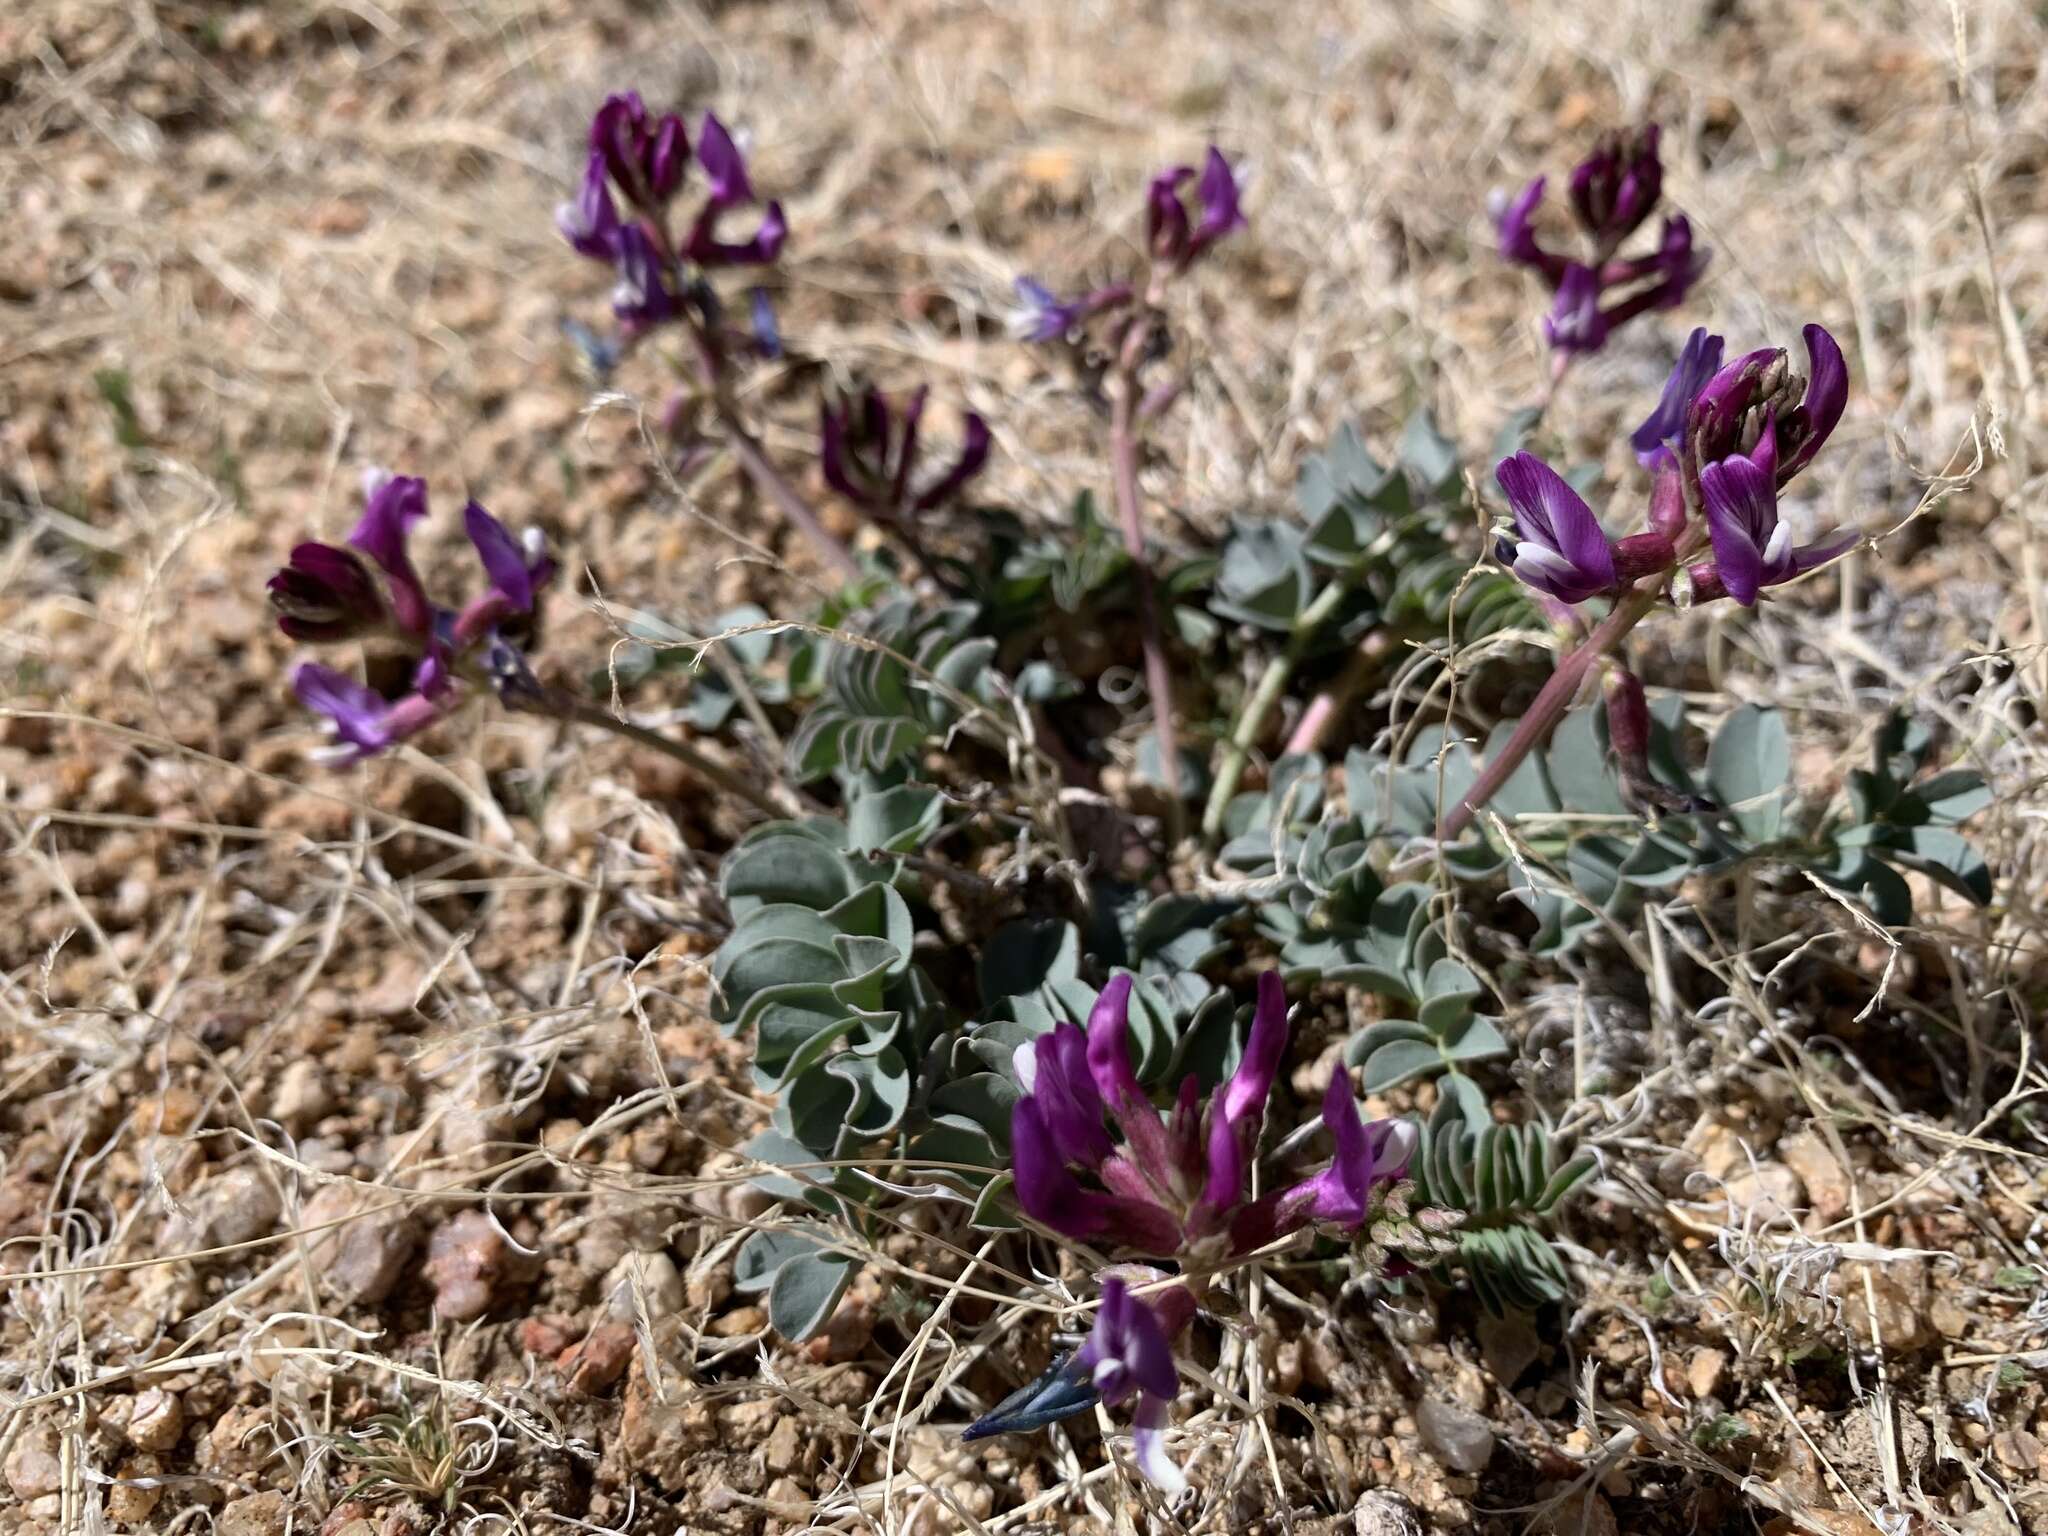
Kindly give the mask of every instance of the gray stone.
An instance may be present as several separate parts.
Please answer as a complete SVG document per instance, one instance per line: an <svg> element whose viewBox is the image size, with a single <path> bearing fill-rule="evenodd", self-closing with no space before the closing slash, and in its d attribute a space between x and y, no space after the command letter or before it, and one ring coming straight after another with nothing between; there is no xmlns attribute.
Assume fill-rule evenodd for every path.
<svg viewBox="0 0 2048 1536"><path fill-rule="evenodd" d="M1427 1398L1416 1409L1417 1428L1423 1445L1434 1457L1452 1470L1472 1474L1482 1472L1491 1460L1495 1444L1494 1431L1484 1417L1435 1398Z"/></svg>

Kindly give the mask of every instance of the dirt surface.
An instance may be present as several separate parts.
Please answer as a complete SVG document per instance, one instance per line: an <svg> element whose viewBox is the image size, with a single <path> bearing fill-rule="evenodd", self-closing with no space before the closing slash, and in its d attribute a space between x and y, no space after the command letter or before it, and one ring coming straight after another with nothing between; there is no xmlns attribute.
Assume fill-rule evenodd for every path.
<svg viewBox="0 0 2048 1536"><path fill-rule="evenodd" d="M2014 1116L2044 1080L2002 1044L2042 1000L2039 481L2048 249L2043 15L2033 6L1701 3L1320 6L538 3L29 4L0 17L0 677L0 1533L96 1529L398 1536L445 1526L669 1532L1026 1530L2001 1533L2048 1529L2048 1295L2040 1281L2048 1148ZM642 372L597 395L561 321L601 319L607 282L553 231L595 102L625 86L738 124L795 233L774 280L785 332L832 372L933 384L946 434L970 406L995 427L994 489L1026 508L1106 485L1096 423L1062 374L1002 335L1018 272L1090 278L1139 236L1143 178L1213 138L1244 157L1252 230L1219 258L1188 318L1205 362L1147 487L1194 528L1285 497L1302 457L1348 419L1384 435L1425 402L1472 454L1545 382L1536 293L1492 257L1487 192L1569 164L1601 126L1651 115L1665 124L1669 188L1718 255L1691 314L1746 348L1819 318L1843 340L1857 385L1813 517L1895 534L1751 624L1702 624L1672 667L1695 691L1801 710L1802 781L1840 776L1880 700L1913 699L1974 741L2002 723L1997 803L1976 832L2001 882L1991 910L1945 905L1901 947L1821 903L1823 970L1802 972L1744 910L1716 914L1753 1015L1696 1039L1682 1077L1622 1105L1570 1068L1574 1031L1629 1089L1678 1058L1640 1000L1591 975L1513 1020L1527 1076L1601 1131L1603 1171L1562 1235L1583 1294L1528 1324L1489 1321L1463 1293L1393 1308L1284 1281L1204 1347L1223 1392L1185 1428L1199 1497L1170 1514L1127 1476L1085 1417L1053 1435L962 1445L957 1432L1052 1348L1044 1329L939 1370L992 1314L960 1248L896 1238L819 1339L790 1347L732 1281L737 1243L766 1207L730 1151L763 1122L744 1048L710 1023L703 960L718 940L707 880L746 818L673 762L552 723L472 710L406 753L348 770L320 764L261 585L295 541L345 531L373 464L429 479L429 551L454 554L465 493L564 554L542 665L574 678L602 665L620 613L803 603L819 569L725 462L682 488L644 450ZM1627 465L1626 429L1668 368L1672 340L1645 326L1588 363L1557 410L1583 458ZM814 485L814 365L791 363L755 386L769 446ZM1966 1042L1981 1075L1958 1080L1920 1031Z"/></svg>

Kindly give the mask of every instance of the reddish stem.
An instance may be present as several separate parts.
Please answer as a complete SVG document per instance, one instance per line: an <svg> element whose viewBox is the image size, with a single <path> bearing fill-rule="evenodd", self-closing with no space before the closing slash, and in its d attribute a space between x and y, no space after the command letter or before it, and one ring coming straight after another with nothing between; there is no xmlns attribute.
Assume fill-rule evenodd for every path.
<svg viewBox="0 0 2048 1536"><path fill-rule="evenodd" d="M1440 840L1448 842L1456 838L1508 779L1532 750L1541 744L1572 703L1591 668L1620 642L1654 607L1663 579L1660 575L1656 582L1633 592L1619 602L1576 650L1561 661L1499 752L1487 763L1457 806L1444 817L1437 832Z"/></svg>

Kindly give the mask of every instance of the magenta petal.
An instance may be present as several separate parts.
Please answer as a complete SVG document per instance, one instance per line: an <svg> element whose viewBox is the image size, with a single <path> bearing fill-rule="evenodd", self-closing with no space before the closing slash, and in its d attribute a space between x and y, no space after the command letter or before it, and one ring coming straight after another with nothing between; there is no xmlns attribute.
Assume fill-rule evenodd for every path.
<svg viewBox="0 0 2048 1536"><path fill-rule="evenodd" d="M1262 1117L1286 1048L1288 1035L1285 989L1279 970L1268 969L1258 977L1256 1007L1242 1060L1221 1094L1220 1102L1223 1116L1234 1123Z"/></svg>
<svg viewBox="0 0 2048 1536"><path fill-rule="evenodd" d="M867 506L872 498L857 482L851 470L852 459L849 444L850 407L844 402L834 403L829 397L820 406L820 459L823 475L828 485L855 505Z"/></svg>
<svg viewBox="0 0 2048 1536"><path fill-rule="evenodd" d="M1802 329L1809 360L1809 381L1803 402L1793 414L1800 433L1798 446L1778 470L1778 484L1784 485L1810 461L1838 424L1846 405L1848 382L1846 359L1831 334L1818 324L1809 324Z"/></svg>
<svg viewBox="0 0 2048 1536"><path fill-rule="evenodd" d="M1086 1065L1083 1031L1071 1023L1062 1023L1023 1049L1030 1053L1029 1096L1038 1104L1052 1141L1066 1162L1093 1169L1109 1157L1114 1147L1102 1123L1103 1105Z"/></svg>
<svg viewBox="0 0 2048 1536"><path fill-rule="evenodd" d="M1858 530L1847 529L1837 531L1822 539L1797 547L1790 553L1788 580L1818 568L1840 557L1861 543L1863 536Z"/></svg>
<svg viewBox="0 0 2048 1536"><path fill-rule="evenodd" d="M904 409L904 423L900 439L896 447L891 486L891 506L901 508L909 501L909 481L917 459L921 421L929 396L929 386L920 385L912 393Z"/></svg>
<svg viewBox="0 0 2048 1536"><path fill-rule="evenodd" d="M620 223L612 200L604 155L593 150L587 162L584 176L575 199L557 206L556 227L579 254L605 261L614 260Z"/></svg>
<svg viewBox="0 0 2048 1536"><path fill-rule="evenodd" d="M1043 1107L1027 1096L1014 1105L1012 1119L1012 1159L1016 1200L1025 1213L1041 1224L1072 1237L1087 1239L1103 1231L1108 1223L1102 1197L1089 1195L1069 1171L1044 1117Z"/></svg>
<svg viewBox="0 0 2048 1536"><path fill-rule="evenodd" d="M1545 256L1536 240L1533 228L1533 218L1545 195L1546 178L1539 176L1528 183L1505 207L1497 223L1500 255L1509 262L1541 268L1546 266Z"/></svg>
<svg viewBox="0 0 2048 1536"><path fill-rule="evenodd" d="M493 590L500 595L511 611L523 613L531 611L534 600L534 584L526 550L502 524L472 498L466 505L464 515L466 532L480 559Z"/></svg>
<svg viewBox="0 0 2048 1536"><path fill-rule="evenodd" d="M1111 1114L1116 1118L1132 1161L1142 1174L1162 1189L1170 1186L1175 1165L1174 1151L1161 1117L1139 1083L1128 1052L1128 1014L1133 982L1128 973L1113 977L1092 1009L1088 1026L1087 1060L1090 1072Z"/></svg>
<svg viewBox="0 0 2048 1536"><path fill-rule="evenodd" d="M1544 321L1546 340L1555 350L1570 353L1589 353L1601 349L1607 338L1609 323L1599 308L1601 291L1598 274L1584 264L1572 263L1566 266L1557 286L1552 310Z"/></svg>
<svg viewBox="0 0 2048 1536"><path fill-rule="evenodd" d="M1688 337L1655 409L1630 437L1639 462L1646 467L1661 467L1675 462L1672 448L1683 440L1686 423L1694 399L1719 369L1724 347L1723 339L1699 327Z"/></svg>
<svg viewBox="0 0 2048 1536"><path fill-rule="evenodd" d="M731 135L714 113L706 112L700 132L696 158L706 174L713 206L723 209L751 203L755 196L743 157Z"/></svg>
<svg viewBox="0 0 2048 1536"><path fill-rule="evenodd" d="M417 477L393 476L384 479L369 495L365 511L347 541L368 555L385 573L389 583L392 609L401 628L414 635L426 634L432 624L432 610L406 548L412 528L427 515L426 483Z"/></svg>
<svg viewBox="0 0 2048 1536"><path fill-rule="evenodd" d="M1175 166L1155 176L1147 188L1147 229L1148 247L1154 258L1178 264L1186 257L1191 236L1189 220L1179 189L1184 182L1195 174L1191 166Z"/></svg>
<svg viewBox="0 0 2048 1536"><path fill-rule="evenodd" d="M1191 260L1217 240L1246 225L1240 206L1238 185L1229 163L1218 149L1211 145L1207 152L1198 187L1198 197L1203 213L1189 241L1188 256Z"/></svg>
<svg viewBox="0 0 2048 1536"><path fill-rule="evenodd" d="M1576 602L1611 589L1617 578L1613 549L1592 510L1559 474L1535 455L1525 451L1499 462L1496 477L1513 510L1519 538L1559 557L1570 569L1557 571L1540 586L1566 602Z"/></svg>
<svg viewBox="0 0 2048 1536"><path fill-rule="evenodd" d="M1146 1100L1129 1060L1126 1037L1129 1004L1134 980L1128 973L1114 976L1100 994L1090 1014L1086 1032L1086 1058L1091 1075L1104 1101L1119 1115L1130 1102Z"/></svg>
<svg viewBox="0 0 2048 1536"><path fill-rule="evenodd" d="M1753 606L1764 579L1764 549L1777 523L1774 479L1757 462L1738 455L1701 467L1700 476L1705 516L1719 573L1727 594L1743 606Z"/></svg>
<svg viewBox="0 0 2048 1536"><path fill-rule="evenodd" d="M989 456L992 440L989 428L983 416L971 411L965 415L961 453L953 465L938 480L918 494L915 504L918 511L930 511L951 499L983 469Z"/></svg>

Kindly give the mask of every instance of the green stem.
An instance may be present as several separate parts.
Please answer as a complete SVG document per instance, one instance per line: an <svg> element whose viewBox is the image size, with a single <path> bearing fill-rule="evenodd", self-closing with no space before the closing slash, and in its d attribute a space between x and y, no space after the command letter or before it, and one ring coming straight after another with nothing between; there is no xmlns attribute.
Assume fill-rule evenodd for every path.
<svg viewBox="0 0 2048 1536"><path fill-rule="evenodd" d="M1204 837L1212 843L1221 831L1228 804L1235 793L1252 750L1262 734L1267 719L1282 697L1293 672L1313 641L1317 632L1338 610L1351 588L1347 579L1332 580L1294 620L1285 649L1270 661L1255 686L1243 703L1206 805L1201 826Z"/></svg>
<svg viewBox="0 0 2048 1536"><path fill-rule="evenodd" d="M1437 834L1442 842L1455 839L1505 783L1531 751L1546 739L1554 725L1570 706L1591 668L1614 648L1654 607L1666 577L1661 575L1618 602L1580 646L1559 664L1498 754L1487 763L1457 806L1444 817Z"/></svg>

